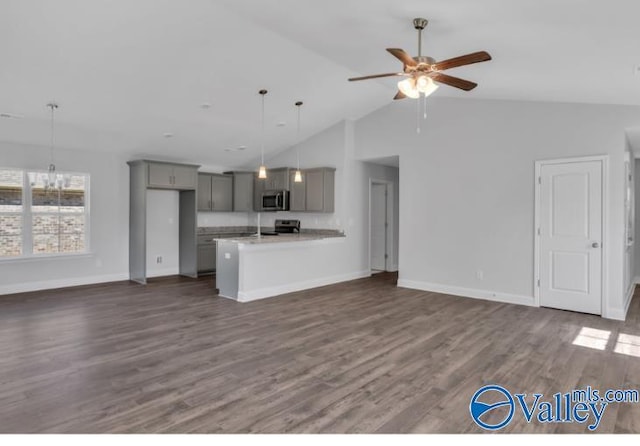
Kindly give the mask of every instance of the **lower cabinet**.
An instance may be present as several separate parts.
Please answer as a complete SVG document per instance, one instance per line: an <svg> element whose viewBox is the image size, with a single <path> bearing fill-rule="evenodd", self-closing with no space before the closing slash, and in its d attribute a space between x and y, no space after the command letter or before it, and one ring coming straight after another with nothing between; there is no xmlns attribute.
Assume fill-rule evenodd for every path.
<svg viewBox="0 0 640 446"><path fill-rule="evenodd" d="M197 264L198 274L202 274L211 273L215 272L216 268L216 244L214 241L213 243L203 244L198 245L197 254Z"/></svg>

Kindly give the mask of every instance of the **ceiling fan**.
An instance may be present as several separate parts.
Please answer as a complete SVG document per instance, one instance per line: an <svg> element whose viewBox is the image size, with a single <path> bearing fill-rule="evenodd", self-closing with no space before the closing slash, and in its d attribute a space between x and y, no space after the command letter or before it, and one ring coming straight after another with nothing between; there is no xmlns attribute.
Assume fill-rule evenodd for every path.
<svg viewBox="0 0 640 446"><path fill-rule="evenodd" d="M467 91L471 90L478 85L473 82L445 74L442 71L457 67L491 60L490 54L485 51L476 52L438 62L433 58L422 55L422 32L429 22L423 18L414 18L413 24L418 33L418 57L411 57L407 52L398 48L386 48L389 52L403 63L403 71L350 78L349 81L357 81L376 78L399 76L403 76L407 78L398 82L399 91L393 99L418 98L422 92L426 97L438 88L437 82Z"/></svg>

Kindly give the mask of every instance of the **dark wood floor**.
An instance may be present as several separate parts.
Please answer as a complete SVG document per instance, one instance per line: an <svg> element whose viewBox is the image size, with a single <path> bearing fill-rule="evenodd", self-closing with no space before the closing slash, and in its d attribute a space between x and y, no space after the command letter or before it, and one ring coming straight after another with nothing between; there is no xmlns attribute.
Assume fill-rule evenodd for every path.
<svg viewBox="0 0 640 446"><path fill-rule="evenodd" d="M626 323L569 312L509 305L396 288L393 275L382 275L242 305L213 295L211 280L172 278L154 280L147 286L119 283L0 297L0 432L338 432L480 432L468 414L470 396L485 383L500 383L514 392L539 392L548 395L590 385L596 388L640 388L640 358L612 352L618 333L640 336L640 299L635 298ZM640 432L640 404L609 405L598 432ZM572 344L583 327L612 332L604 351ZM528 425L519 418L504 430L515 432L583 432L585 425Z"/></svg>

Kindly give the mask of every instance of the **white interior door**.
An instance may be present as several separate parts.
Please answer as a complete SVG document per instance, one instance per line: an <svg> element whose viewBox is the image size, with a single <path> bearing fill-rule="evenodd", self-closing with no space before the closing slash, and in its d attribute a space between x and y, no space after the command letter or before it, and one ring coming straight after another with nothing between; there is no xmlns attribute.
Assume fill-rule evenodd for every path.
<svg viewBox="0 0 640 446"><path fill-rule="evenodd" d="M371 238L370 242L371 250L371 269L382 271L386 270L386 260L387 256L386 247L387 211L386 184L376 183L371 183L371 220L370 224L371 230Z"/></svg>
<svg viewBox="0 0 640 446"><path fill-rule="evenodd" d="M539 247L540 301L541 306L563 309L595 314L601 314L602 286L602 161L582 161L557 164L543 164L540 169Z"/></svg>

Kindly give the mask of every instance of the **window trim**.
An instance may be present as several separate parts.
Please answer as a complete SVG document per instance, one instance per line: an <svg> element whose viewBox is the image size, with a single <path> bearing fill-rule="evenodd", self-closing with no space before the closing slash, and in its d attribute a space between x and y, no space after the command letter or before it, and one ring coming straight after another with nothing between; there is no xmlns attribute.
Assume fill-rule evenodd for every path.
<svg viewBox="0 0 640 446"><path fill-rule="evenodd" d="M18 256L0 256L0 263L15 261L33 260L59 258L75 258L92 256L91 245L91 211L90 207L91 203L90 194L91 178L91 174L84 172L61 171L56 173L64 175L71 175L82 176L85 178L84 201L84 212L80 213L64 213L58 212L57 215L82 215L85 217L84 244L84 250L75 252L37 253L33 253L33 226L32 195L29 173L34 173L38 175L47 173L47 170L37 169L30 169L10 167L0 167L0 170L14 170L23 172L22 199L22 212L0 212L0 214L13 214L22 216L22 254ZM36 215L41 214L55 214L46 212L35 212Z"/></svg>

